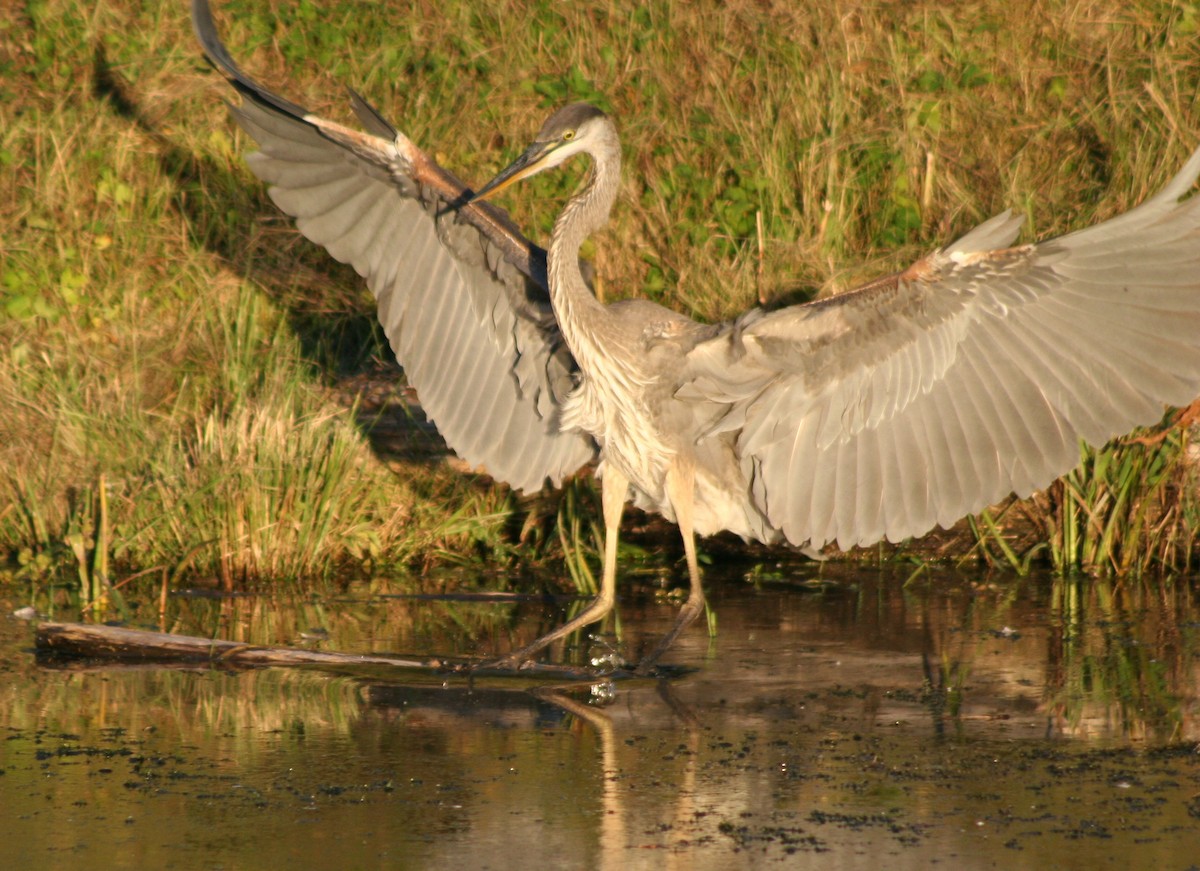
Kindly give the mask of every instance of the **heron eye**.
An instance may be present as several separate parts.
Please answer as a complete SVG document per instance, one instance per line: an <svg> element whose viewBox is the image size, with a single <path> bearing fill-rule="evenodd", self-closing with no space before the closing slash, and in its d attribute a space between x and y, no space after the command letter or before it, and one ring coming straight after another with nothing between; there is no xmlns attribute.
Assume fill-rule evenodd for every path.
<svg viewBox="0 0 1200 871"><path fill-rule="evenodd" d="M564 141L570 141L574 139L575 135L575 130L568 130L563 133L562 137Z"/></svg>

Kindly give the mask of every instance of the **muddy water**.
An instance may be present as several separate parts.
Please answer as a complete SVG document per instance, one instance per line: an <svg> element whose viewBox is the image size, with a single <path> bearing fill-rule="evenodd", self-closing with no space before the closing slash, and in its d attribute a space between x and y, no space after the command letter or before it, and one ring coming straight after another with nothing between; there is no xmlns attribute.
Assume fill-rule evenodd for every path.
<svg viewBox="0 0 1200 871"><path fill-rule="evenodd" d="M825 571L826 584L803 582L787 569L711 581L718 635L693 627L667 658L681 672L674 678L559 688L285 670L232 671L37 661L29 622L0 619L0 866L14 868L762 868L1194 868L1200 857L1200 615L1186 585L1160 592L1039 580L904 577ZM468 653L516 645L558 617L541 606L391 598L385 586L360 584L337 596L238 600L175 599L168 629L251 641L411 653ZM670 622L672 604L632 595L621 603L621 639L600 639L592 652L614 646L632 656ZM25 602L0 590L5 616Z"/></svg>

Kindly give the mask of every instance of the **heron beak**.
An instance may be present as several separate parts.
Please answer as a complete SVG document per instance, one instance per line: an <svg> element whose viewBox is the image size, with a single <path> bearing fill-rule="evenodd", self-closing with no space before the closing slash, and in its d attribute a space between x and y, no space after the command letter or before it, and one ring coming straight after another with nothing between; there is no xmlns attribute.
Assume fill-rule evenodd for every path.
<svg viewBox="0 0 1200 871"><path fill-rule="evenodd" d="M555 141L550 142L535 142L505 169L472 196L469 202L475 202L484 200L522 179L535 174L545 168L545 161L561 143Z"/></svg>

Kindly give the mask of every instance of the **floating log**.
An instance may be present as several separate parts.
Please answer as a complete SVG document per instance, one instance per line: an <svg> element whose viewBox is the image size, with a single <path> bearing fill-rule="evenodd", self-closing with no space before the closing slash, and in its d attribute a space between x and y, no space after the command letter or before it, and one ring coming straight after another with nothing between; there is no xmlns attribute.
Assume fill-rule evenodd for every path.
<svg viewBox="0 0 1200 871"><path fill-rule="evenodd" d="M370 670L377 676L380 668L453 676L486 677L509 677L596 682L631 676L627 671L606 673L569 666L526 662L515 668L487 662L434 657L422 660L375 654L357 654L253 645L236 642L102 625L42 622L36 628L36 647L38 655L103 660L157 662L202 662L212 664L252 667L278 667L313 666L338 670Z"/></svg>

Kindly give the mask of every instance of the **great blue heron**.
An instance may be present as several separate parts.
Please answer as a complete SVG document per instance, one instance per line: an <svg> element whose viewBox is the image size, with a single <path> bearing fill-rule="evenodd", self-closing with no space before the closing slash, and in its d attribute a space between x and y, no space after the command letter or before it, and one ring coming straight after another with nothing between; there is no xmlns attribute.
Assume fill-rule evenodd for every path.
<svg viewBox="0 0 1200 871"><path fill-rule="evenodd" d="M646 661L652 663L704 606L693 536L728 530L759 541L845 548L924 534L1014 493L1025 496L1078 464L1080 439L1093 445L1161 417L1164 404L1185 405L1200 393L1200 198L1184 199L1200 173L1200 150L1161 192L1137 208L1102 224L1038 244L1013 245L1022 219L1006 211L903 271L839 296L770 312L753 310L731 324L705 325L645 300L600 304L580 271L581 242L605 223L617 194L621 151L614 125L600 109L576 103L554 113L522 156L475 196L352 92L352 105L366 133L316 117L259 85L240 71L218 39L206 0L193 0L193 22L209 59L245 98L231 113L263 149L248 161L304 235L364 275L377 300L380 321L423 406L453 450L521 492L557 484L598 457L606 538L601 592L578 617L505 658L523 662L557 639L604 616L615 603L617 530L626 500L676 521L684 541L691 593L671 630ZM557 218L547 253L529 242L502 212L480 198L577 155L591 157L591 173Z"/></svg>

